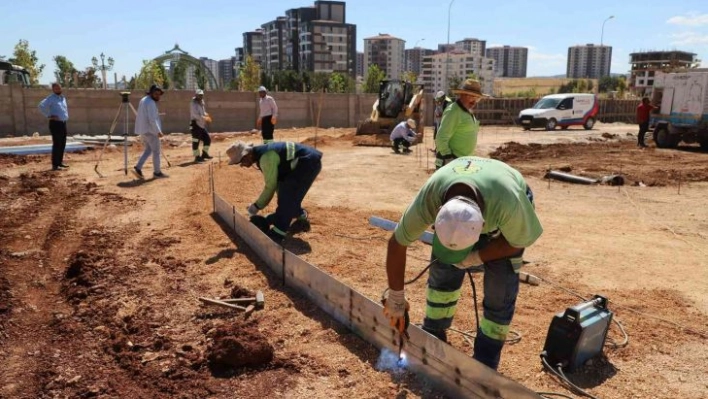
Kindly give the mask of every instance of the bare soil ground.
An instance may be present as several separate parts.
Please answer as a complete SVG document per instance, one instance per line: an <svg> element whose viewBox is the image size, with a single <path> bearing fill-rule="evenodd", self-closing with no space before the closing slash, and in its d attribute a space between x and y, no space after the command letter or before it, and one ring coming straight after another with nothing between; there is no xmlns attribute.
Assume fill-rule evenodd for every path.
<svg viewBox="0 0 708 399"><path fill-rule="evenodd" d="M441 395L413 376L377 371L378 351L330 319L306 299L282 287L247 246L212 218L206 165L193 165L188 136L171 135L165 148L172 165L168 179L136 182L123 174L122 153L115 148L106 154L100 168L103 180L93 173L97 151L67 155L70 172L49 172L49 156L0 157L0 364L0 398L105 397L199 398L266 397L437 397ZM706 154L689 147L681 150L637 150L627 133L635 133L634 125L600 125L593 131L540 132L524 133L512 128L483 127L479 149L519 168L532 184L545 233L527 253L527 271L585 295L606 294L631 337L627 348L605 350L607 355L570 377L599 398L631 398L708 397L708 347L705 336L653 318L659 317L704 333L708 328L708 273L706 259L708 227ZM396 220L433 168L430 139L407 156L394 154L387 148L354 145L353 129L318 129L316 143L324 154L324 169L304 202L312 217L312 231L288 239L286 247L376 300L386 285L384 266L385 242L390 234L367 225L371 214ZM522 286L512 329L522 334L521 342L505 347L500 372L535 390L565 392L541 367L539 357L552 316L580 300L546 282L538 287ZM217 191L241 211L258 195L263 183L258 170L229 167L223 162L214 166ZM548 167L594 177L622 172L630 183L642 181L647 187L578 186L541 180ZM246 297L256 290L264 290L267 306L246 321L240 313L199 304L198 297ZM408 288L414 323L422 321L425 285L422 281ZM473 314L468 285L454 325L461 330L472 330ZM430 248L413 244L407 274L411 278L426 266ZM315 143L315 129L276 130L276 138ZM212 153L218 158L235 138L256 142L256 136L241 134L216 135ZM453 345L470 353L469 346L460 335L451 335ZM131 166L139 155L140 144L130 148ZM614 326L609 337L622 340Z"/></svg>

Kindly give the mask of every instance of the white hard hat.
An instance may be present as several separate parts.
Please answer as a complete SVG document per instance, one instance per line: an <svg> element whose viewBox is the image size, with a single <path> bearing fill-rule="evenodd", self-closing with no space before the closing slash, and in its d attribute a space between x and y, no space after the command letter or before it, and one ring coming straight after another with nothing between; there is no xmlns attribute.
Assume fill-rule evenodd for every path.
<svg viewBox="0 0 708 399"><path fill-rule="evenodd" d="M438 91L435 96L434 98L435 100L439 100L445 97L445 92L443 91Z"/></svg>
<svg viewBox="0 0 708 399"><path fill-rule="evenodd" d="M267 92L267 88L266 90L265 86L261 86L258 88L258 92Z"/></svg>
<svg viewBox="0 0 708 399"><path fill-rule="evenodd" d="M202 95L204 95L204 91L201 89L197 89L195 92L196 97L197 96Z"/></svg>

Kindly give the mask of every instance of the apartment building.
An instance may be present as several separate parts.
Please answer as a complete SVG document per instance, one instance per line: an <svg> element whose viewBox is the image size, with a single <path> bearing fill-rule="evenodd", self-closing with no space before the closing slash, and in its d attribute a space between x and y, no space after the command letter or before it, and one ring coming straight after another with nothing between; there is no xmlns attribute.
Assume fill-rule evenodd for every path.
<svg viewBox="0 0 708 399"><path fill-rule="evenodd" d="M385 72L387 79L399 79L404 71L405 67L405 40L383 33L376 36L364 39L364 64L366 70L370 64L376 64L381 70Z"/></svg>
<svg viewBox="0 0 708 399"><path fill-rule="evenodd" d="M568 52L566 77L575 79L584 78L598 79L610 75L611 60L612 54L612 46L587 44L569 47Z"/></svg>
<svg viewBox="0 0 708 399"><path fill-rule="evenodd" d="M423 83L426 92L434 93L440 90L447 91L447 82L457 79L464 79L471 74L475 74L479 79L484 93L488 94L492 93L495 74L495 60L476 54L467 53L462 51L455 51L448 53L442 53L424 57L421 77L418 79Z"/></svg>
<svg viewBox="0 0 708 399"><path fill-rule="evenodd" d="M491 47L486 49L486 57L494 59L496 67L496 76L501 77L506 77L523 78L527 76L528 54L528 48L524 47L514 47L505 45L500 47Z"/></svg>
<svg viewBox="0 0 708 399"><path fill-rule="evenodd" d="M431 49L426 49L418 47L413 48L405 50L405 71L411 71L418 76L420 76L422 72L422 68L423 62L424 57L436 54L436 51Z"/></svg>

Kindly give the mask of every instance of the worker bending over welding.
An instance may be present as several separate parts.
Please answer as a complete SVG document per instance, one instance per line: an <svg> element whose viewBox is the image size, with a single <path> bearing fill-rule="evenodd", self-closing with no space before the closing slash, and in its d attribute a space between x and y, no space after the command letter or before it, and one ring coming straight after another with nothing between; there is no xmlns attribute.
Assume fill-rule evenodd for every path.
<svg viewBox="0 0 708 399"><path fill-rule="evenodd" d="M195 163L199 163L213 158L208 152L210 147L211 141L208 131L206 129L207 124L211 122L211 118L205 110L204 93L202 89L197 89L190 105L190 126L192 138L192 148ZM200 141L204 143L200 154L199 146Z"/></svg>
<svg viewBox="0 0 708 399"><path fill-rule="evenodd" d="M243 167L249 167L255 164L263 173L265 185L258 199L247 208L248 213L252 221L257 214L268 205L277 190L278 198L276 212L265 218L266 224L258 226L275 242L281 243L292 226L291 223L295 218L301 231L309 231L310 227L308 214L302 207L302 201L322 168L322 153L314 148L299 143L289 142L276 142L255 146L238 141L225 151L230 159L228 164L239 164Z"/></svg>
<svg viewBox="0 0 708 399"><path fill-rule="evenodd" d="M473 79L466 79L453 93L457 95L457 100L444 109L435 137L436 159L435 163L437 170L454 159L460 157L474 155L477 142L477 137L480 127L480 121L473 115L472 110L481 99L488 96L482 93L480 82Z"/></svg>
<svg viewBox="0 0 708 399"><path fill-rule="evenodd" d="M408 119L407 121L403 121L396 125L392 131L391 130L390 139L392 144L392 148L396 154L405 153L411 153L410 146L420 136L415 133L416 123L414 119Z"/></svg>
<svg viewBox="0 0 708 399"><path fill-rule="evenodd" d="M388 244L386 266L389 287L384 311L393 326L403 333L406 327L405 318L409 305L404 294L404 282L407 247L419 238L427 227L434 224L435 231L428 282L426 312L423 329L447 343L446 330L451 326L460 298L460 291L467 269L481 266L484 271L484 286L483 314L474 344L474 358L493 369L497 369L501 353L514 312L519 283L518 273L521 266L524 249L534 243L542 233L542 227L534 209L532 192L519 172L500 161L477 157L463 157L454 160L434 173L424 185L404 213Z"/></svg>

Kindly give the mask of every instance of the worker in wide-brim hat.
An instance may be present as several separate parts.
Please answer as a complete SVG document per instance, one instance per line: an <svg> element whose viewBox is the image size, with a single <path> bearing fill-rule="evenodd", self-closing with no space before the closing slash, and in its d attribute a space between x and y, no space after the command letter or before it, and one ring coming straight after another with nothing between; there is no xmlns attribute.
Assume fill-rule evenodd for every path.
<svg viewBox="0 0 708 399"><path fill-rule="evenodd" d="M479 122L472 111L478 102L483 98L488 96L482 93L480 82L474 79L466 79L458 89L452 90L457 97L456 101L444 110L435 140L436 150L436 165L438 169L454 159L460 157L474 155L477 141L477 136L480 126Z"/></svg>

